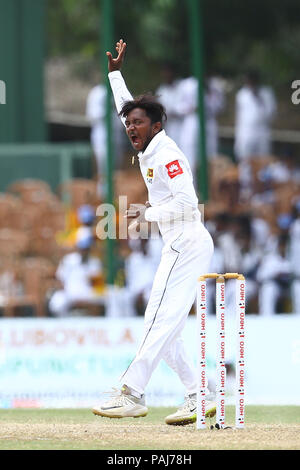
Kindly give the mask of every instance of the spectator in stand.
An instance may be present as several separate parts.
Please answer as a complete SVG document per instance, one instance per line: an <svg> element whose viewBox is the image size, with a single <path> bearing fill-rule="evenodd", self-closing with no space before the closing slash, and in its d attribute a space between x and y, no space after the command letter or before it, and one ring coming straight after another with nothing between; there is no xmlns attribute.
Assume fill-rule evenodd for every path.
<svg viewBox="0 0 300 470"><path fill-rule="evenodd" d="M103 188L104 182L103 177L105 170L106 146L106 128L105 124L106 104L106 89L104 85L99 84L92 88L87 97L86 110L86 116L91 125L91 142L96 162L96 169L98 185L98 193L100 197L103 196Z"/></svg>
<svg viewBox="0 0 300 470"><path fill-rule="evenodd" d="M239 259L237 272L241 273L245 276L246 284L246 309L249 314L249 305L251 305L251 301L256 299L258 295L257 271L260 265L262 255L262 251L257 248L253 242L253 238L251 236L251 231L247 230L240 230L235 238L239 249ZM229 314L235 315L235 294L236 284L235 280L228 280L226 287L226 304Z"/></svg>
<svg viewBox="0 0 300 470"><path fill-rule="evenodd" d="M86 105L86 116L91 126L91 143L96 162L96 170L98 185L98 193L99 197L104 197L106 194L106 185L105 181L106 167L106 162L107 136L105 119L106 115L106 87L100 83L92 88L88 95ZM121 152L122 143L121 132L121 126L118 118L114 110L112 112L112 118L114 130L114 145L117 149L116 153L117 157Z"/></svg>
<svg viewBox="0 0 300 470"><path fill-rule="evenodd" d="M251 211L251 216L250 220L251 228L251 232L253 240L254 245L261 250L265 250L267 244L270 239L271 235L270 225L263 217L259 207L253 207Z"/></svg>
<svg viewBox="0 0 300 470"><path fill-rule="evenodd" d="M251 157L258 156L267 156L271 154L271 124L276 112L276 101L272 89L261 85L258 72L254 71L249 71L245 76L244 84L240 90L236 93L235 128L235 154L239 165L240 173L241 197L249 197L251 193L252 177L250 162Z"/></svg>
<svg viewBox="0 0 300 470"><path fill-rule="evenodd" d="M298 198L294 201L293 208L293 221L290 226L289 230L290 240L290 257L292 265L294 276L294 282L292 288L292 293L294 308L295 313L300 314L300 198Z"/></svg>
<svg viewBox="0 0 300 470"><path fill-rule="evenodd" d="M277 220L277 225L280 231L280 235L289 235L289 233L293 220L292 214L288 213L282 213L278 215Z"/></svg>
<svg viewBox="0 0 300 470"><path fill-rule="evenodd" d="M215 248L210 268L210 272L222 273L229 272L238 272L243 274L246 278L247 292L246 300L248 305L258 297L258 284L256 279L256 275L262 255L262 249L256 244L255 239L252 235L251 217L247 215L242 215L235 217L230 216L226 213L217 215L215 219L215 226L209 228L213 233ZM235 289L236 285L235 280L228 280L226 283L226 307L229 314L234 315L235 309ZM207 309L208 313L215 313L215 282L207 281Z"/></svg>
<svg viewBox="0 0 300 470"><path fill-rule="evenodd" d="M96 219L96 209L90 205L89 204L85 204L80 206L77 210L77 217L80 225L78 229L76 230L81 230L83 226L85 229L85 233L88 234L89 232L91 237L94 237L95 233L95 228L94 224Z"/></svg>
<svg viewBox="0 0 300 470"><path fill-rule="evenodd" d="M198 80L194 77L189 77L182 80L179 86L179 99L177 105L182 117L180 133L178 140L178 145L188 158L193 174L196 175L198 150L199 121L198 114ZM216 78L211 78L206 81L204 96L205 128L206 140L206 152L208 158L213 158L217 155L218 149L218 135L217 116L224 107L224 94L221 86Z"/></svg>
<svg viewBox="0 0 300 470"><path fill-rule="evenodd" d="M225 105L225 98L222 84L217 78L213 77L207 80L205 96L204 97L205 112L206 126L206 140L207 158L215 158L218 154L218 126L217 117L220 112L224 109Z"/></svg>
<svg viewBox="0 0 300 470"><path fill-rule="evenodd" d="M239 254L239 249L234 237L233 229L234 225L233 224L234 219L230 214L225 212L217 214L214 219L213 236L218 246L222 252L224 261L224 272L238 272Z"/></svg>
<svg viewBox="0 0 300 470"><path fill-rule="evenodd" d="M76 246L77 250L64 256L60 263L56 272L56 276L62 285L62 289L54 292L49 302L49 310L53 316L62 317L70 315L72 308L79 303L89 303L93 305L100 304L104 304L104 300L103 296L98 294L93 287L93 280L102 275L102 264L99 259L91 255L91 250L94 240L89 228L85 227L81 227L77 233Z"/></svg>
<svg viewBox="0 0 300 470"><path fill-rule="evenodd" d="M260 266L257 272L257 280L260 286L259 291L259 313L261 316L268 317L276 313L277 302L282 295L291 297L291 290L294 286L294 277L293 266L290 258L289 247L289 236L284 233L278 239L277 248L272 252L267 254L262 258ZM296 309L295 304L292 309Z"/></svg>
<svg viewBox="0 0 300 470"><path fill-rule="evenodd" d="M80 206L76 209L73 207L69 208L66 219L66 225L64 230L59 232L58 233L56 238L58 243L63 246L73 249L76 245L77 237L77 231L83 227L90 230L85 230L85 233L91 232L90 233L92 237L94 234L94 223L96 216L96 211L90 204L85 204Z"/></svg>
<svg viewBox="0 0 300 470"><path fill-rule="evenodd" d="M156 91L156 95L157 95L162 105L165 107L168 118L165 124L165 128L167 135L175 141L179 146L179 138L181 122L182 117L178 110L179 88L180 80L178 79L175 66L171 63L164 63L162 69L162 75L163 81Z"/></svg>

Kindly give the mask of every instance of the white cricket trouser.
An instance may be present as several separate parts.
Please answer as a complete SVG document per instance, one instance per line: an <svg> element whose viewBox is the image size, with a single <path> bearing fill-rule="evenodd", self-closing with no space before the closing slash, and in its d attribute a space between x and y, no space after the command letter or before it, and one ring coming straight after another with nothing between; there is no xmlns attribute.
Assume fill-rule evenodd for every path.
<svg viewBox="0 0 300 470"><path fill-rule="evenodd" d="M197 389L197 382L196 369L190 362L185 349L181 334L190 310L196 296L197 278L202 274L206 273L209 268L213 251L213 242L208 232L201 223L194 223L192 229L186 229L179 235L166 243L163 249L161 261L155 276L150 298L145 313L144 336L139 349L135 358L121 378L122 383L143 394L147 384L155 368L162 358L175 371L186 388L188 394L195 393Z"/></svg>

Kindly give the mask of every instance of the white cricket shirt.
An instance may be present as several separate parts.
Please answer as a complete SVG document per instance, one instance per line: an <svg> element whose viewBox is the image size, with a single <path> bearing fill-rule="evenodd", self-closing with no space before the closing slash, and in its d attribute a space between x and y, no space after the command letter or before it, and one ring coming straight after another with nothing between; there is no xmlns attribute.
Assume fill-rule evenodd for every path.
<svg viewBox="0 0 300 470"><path fill-rule="evenodd" d="M153 138L147 147L144 152L139 152L138 154L140 169L148 190L149 200L151 207L146 209L145 216L146 220L150 222L157 222L164 241L174 236L180 231L186 228L193 228L194 224L200 225L200 213L198 207L198 201L193 184L192 173L187 159L172 139L167 136L163 129ZM122 108L123 104L127 101L134 100L128 89L119 70L108 74L116 106L118 113ZM125 125L125 118L121 119Z"/></svg>

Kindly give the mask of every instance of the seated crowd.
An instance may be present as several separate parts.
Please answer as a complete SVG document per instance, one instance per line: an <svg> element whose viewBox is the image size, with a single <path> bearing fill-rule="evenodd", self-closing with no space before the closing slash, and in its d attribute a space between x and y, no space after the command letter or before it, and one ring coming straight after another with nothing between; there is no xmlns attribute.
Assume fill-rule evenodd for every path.
<svg viewBox="0 0 300 470"><path fill-rule="evenodd" d="M78 179L65 184L54 194L46 183L36 180L27 180L16 182L0 195L0 311L3 316L45 316L60 317L85 314L117 317L143 315L150 293L153 279L160 260L162 242L160 238L116 240L115 282L112 286L106 282L107 276L106 241L98 238L96 232L97 219L96 208L102 202L98 200L94 181ZM241 198L239 191L239 168L227 157L221 156L210 162L210 198L203 211L204 221L214 240L215 249L210 272L239 272L245 275L246 284L247 313L268 316L278 313L300 313L300 265L298 261L300 241L300 180L298 167L291 161L273 157L252 159L251 190ZM115 183L115 197L127 195L127 203L145 203L147 196L137 168L116 172ZM229 313L234 309L234 281L227 281L226 302ZM215 311L215 283L208 281L208 310L212 315Z"/></svg>

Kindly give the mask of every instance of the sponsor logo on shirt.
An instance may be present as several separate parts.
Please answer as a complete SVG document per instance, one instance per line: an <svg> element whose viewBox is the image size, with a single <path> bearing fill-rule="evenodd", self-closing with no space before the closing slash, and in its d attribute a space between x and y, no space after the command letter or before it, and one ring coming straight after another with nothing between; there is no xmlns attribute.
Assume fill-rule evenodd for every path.
<svg viewBox="0 0 300 470"><path fill-rule="evenodd" d="M153 173L153 168L148 168L147 171L147 181L148 183L152 183L154 174Z"/></svg>
<svg viewBox="0 0 300 470"><path fill-rule="evenodd" d="M183 170L180 165L178 159L167 164L166 167L168 171L168 174L171 179L177 176L178 175L183 173Z"/></svg>

